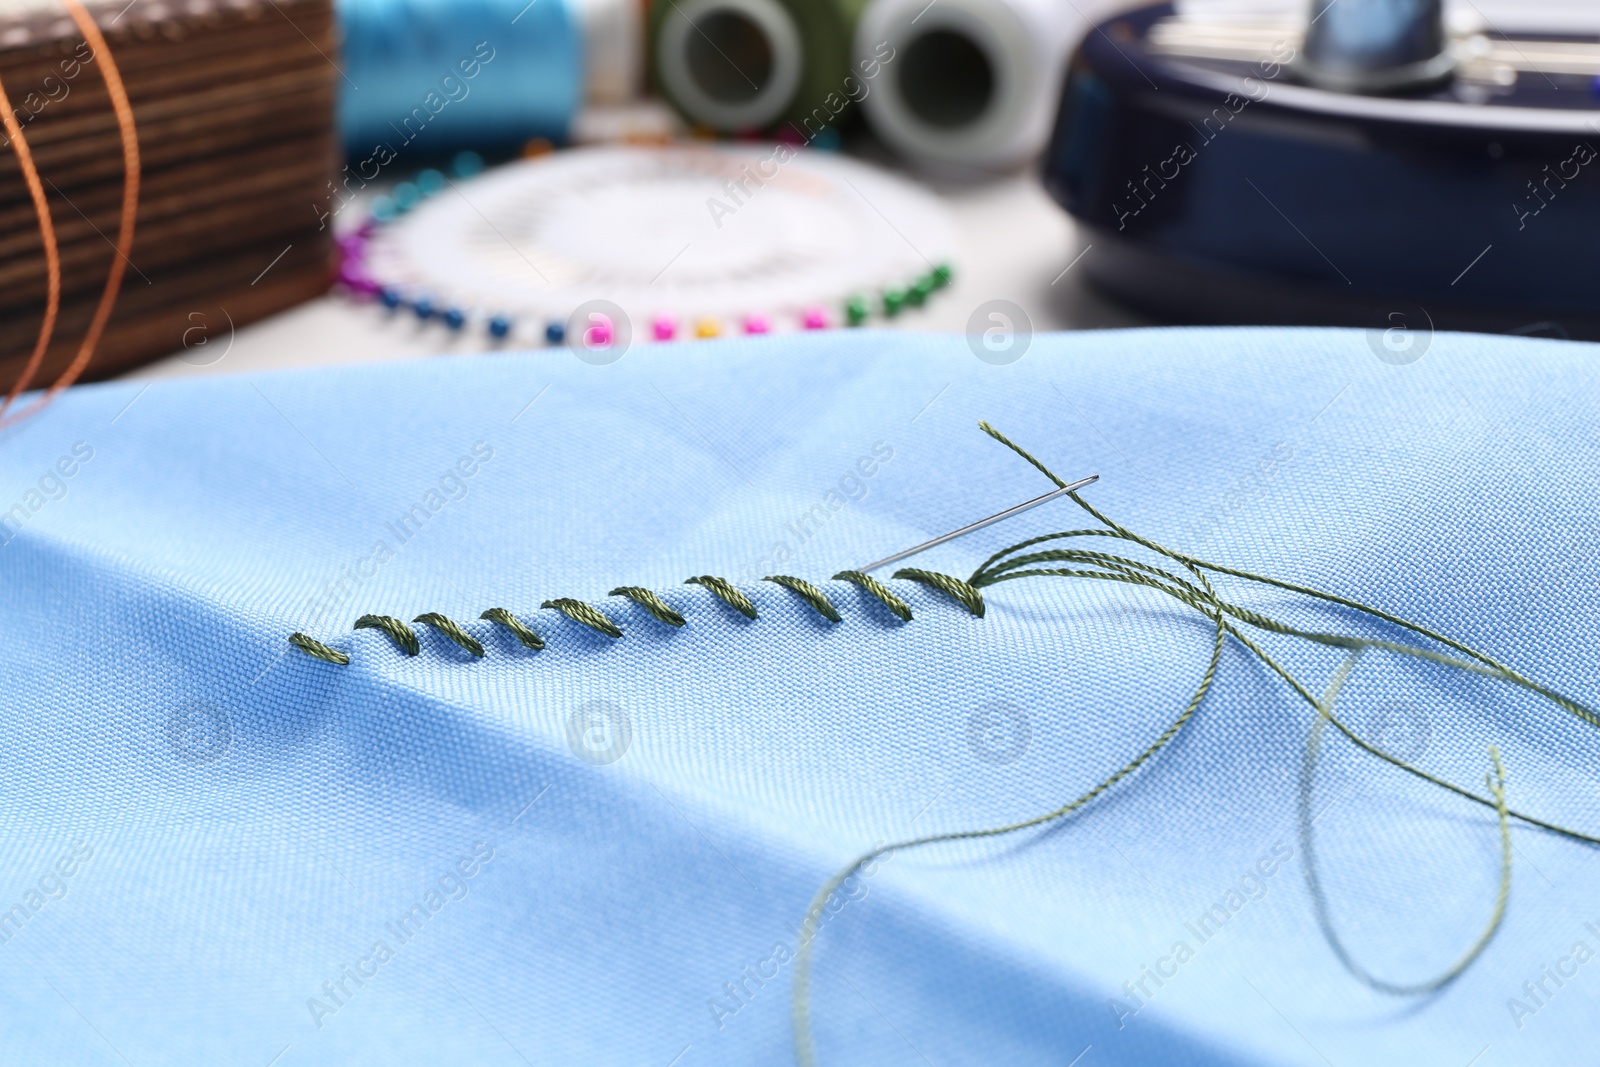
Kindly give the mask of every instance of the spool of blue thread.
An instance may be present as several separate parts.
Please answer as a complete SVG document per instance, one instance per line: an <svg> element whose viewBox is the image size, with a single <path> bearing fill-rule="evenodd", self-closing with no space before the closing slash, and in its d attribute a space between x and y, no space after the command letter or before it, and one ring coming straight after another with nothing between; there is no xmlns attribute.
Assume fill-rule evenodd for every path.
<svg viewBox="0 0 1600 1067"><path fill-rule="evenodd" d="M536 136L563 142L584 91L583 44L579 23L568 0L349 0L338 0L342 45L339 118L344 147L353 160L372 160L383 167L386 155L435 155L463 148L512 147Z"/></svg>

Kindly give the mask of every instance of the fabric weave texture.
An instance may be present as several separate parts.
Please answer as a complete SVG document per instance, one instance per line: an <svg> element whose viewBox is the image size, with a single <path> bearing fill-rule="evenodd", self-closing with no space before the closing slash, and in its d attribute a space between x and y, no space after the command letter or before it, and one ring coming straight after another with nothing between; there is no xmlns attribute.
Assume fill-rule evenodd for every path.
<svg viewBox="0 0 1600 1067"><path fill-rule="evenodd" d="M789 998L795 935L811 895L840 866L878 841L1006 823L1059 806L1123 764L1174 719L1205 669L1207 621L1150 591L1044 578L991 587L981 620L925 585L884 579L915 615L903 623L860 587L827 578L1050 489L1039 473L976 430L986 418L1065 477L1102 476L1084 497L1131 530L1196 556L1351 596L1457 637L1584 702L1600 702L1600 422L1595 346L1440 334L1416 364L1383 363L1360 331L1184 328L1042 336L1010 367L979 362L961 337L869 332L638 348L608 367L545 352L75 389L0 440L0 678L6 739L0 761L0 1062L24 1064L779 1064L793 1061ZM1149 765L1079 814L1045 831L899 853L858 879L820 926L813 973L813 1019L820 1064L1483 1064L1585 1061L1600 1031L1600 918L1593 851L1520 826L1506 925L1473 969L1436 996L1407 1000L1370 991L1345 971L1317 928L1301 867L1295 795L1311 710L1235 645L1190 726ZM1492 812L1449 798L1330 737L1318 774L1315 824L1322 877L1343 942L1369 970L1399 982L1431 977L1475 939L1493 902L1500 844ZM1590 831L1600 828L1594 731L1513 687L1374 652L1364 657L1340 701L1344 718L1388 749L1461 784L1481 788L1491 742L1504 753L1511 805ZM963 577L998 547L1091 522L1066 501L918 556L915 565ZM1306 628L1398 637L1347 612L1220 579L1237 601ZM423 625L415 658L357 617L440 611L485 648L480 659ZM1342 654L1270 638L1263 643L1319 692ZM597 605L624 633L615 641L539 604L563 596ZM768 573L813 581L841 611L831 624ZM728 577L759 609L753 621L686 577ZM651 588L687 622L672 628L611 588ZM547 642L537 652L479 613L506 607ZM288 645L297 629L350 655L341 668Z"/></svg>

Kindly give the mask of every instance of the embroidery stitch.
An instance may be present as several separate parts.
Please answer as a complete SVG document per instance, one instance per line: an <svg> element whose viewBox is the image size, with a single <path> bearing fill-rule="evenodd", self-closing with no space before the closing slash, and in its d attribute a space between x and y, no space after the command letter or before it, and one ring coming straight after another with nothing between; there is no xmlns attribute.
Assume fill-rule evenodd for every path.
<svg viewBox="0 0 1600 1067"><path fill-rule="evenodd" d="M431 612L416 617L413 621L430 626L438 630L455 643L476 657L482 657L485 653L481 644L464 630L458 623L439 613Z"/></svg>
<svg viewBox="0 0 1600 1067"><path fill-rule="evenodd" d="M841 617L835 607L818 588L802 579L790 576L780 575L766 577L761 580L775 583L788 589L795 593L820 614L831 622L836 623L841 622Z"/></svg>
<svg viewBox="0 0 1600 1067"><path fill-rule="evenodd" d="M420 645L414 631L401 620L390 616L367 614L360 617L354 624L354 629L376 629L388 634L407 656L419 655Z"/></svg>
<svg viewBox="0 0 1600 1067"><path fill-rule="evenodd" d="M541 604L541 608L552 608L561 612L569 618L613 639L620 639L624 634L610 619L597 609L586 603L570 598L559 598L545 601Z"/></svg>
<svg viewBox="0 0 1600 1067"><path fill-rule="evenodd" d="M958 601L973 615L980 618L984 617L986 608L981 592L974 585L951 576L916 568L904 568L894 573L893 578L915 581L928 586Z"/></svg>
<svg viewBox="0 0 1600 1067"><path fill-rule="evenodd" d="M624 632L597 608L572 597L545 601L540 607L557 610L578 622L612 638L621 638ZM420 643L411 627L391 615L365 614L358 619L352 629L375 629L387 634L408 656L420 653ZM881 582L859 571L844 571L834 576L835 580L851 582L871 594L902 621L912 621L910 605ZM687 625L687 619L653 591L640 587L620 587L607 594L625 597L645 608L655 618L676 628ZM706 575L687 579L685 584L701 585L750 620L759 616L751 600L728 580ZM793 576L773 576L767 579L793 591L832 623L843 619L831 600L814 584ZM507 627L527 649L542 650L546 644L538 633L516 618L508 609L498 607L484 611L479 618ZM457 623L438 613L429 613L412 621L433 626L475 656L485 655L482 646ZM973 614L983 616L981 592L953 576L917 570L918 580L935 588L968 591L966 596L950 593L964 603L974 599L978 608ZM289 638L295 646L327 662L347 666L350 657L299 632ZM324 651L313 651L307 642Z"/></svg>
<svg viewBox="0 0 1600 1067"><path fill-rule="evenodd" d="M480 618L501 624L511 631L524 646L536 651L544 648L545 644L539 634L519 621L508 609L498 607L489 609L480 614Z"/></svg>
<svg viewBox="0 0 1600 1067"><path fill-rule="evenodd" d="M350 661L349 656L320 642L300 632L295 632L290 635L288 639L290 643L316 658L337 665L348 665Z"/></svg>
<svg viewBox="0 0 1600 1067"><path fill-rule="evenodd" d="M860 571L846 570L833 575L833 579L850 582L857 585L876 598L892 613L903 621L908 622L912 620L912 614L908 605L878 580Z"/></svg>
<svg viewBox="0 0 1600 1067"><path fill-rule="evenodd" d="M688 578L684 584L696 584L705 587L719 598L749 619L754 621L759 615L751 601L728 580L709 575Z"/></svg>
<svg viewBox="0 0 1600 1067"><path fill-rule="evenodd" d="M614 588L607 594L611 596L623 596L642 606L657 620L674 627L683 627L686 623L684 617L664 602L659 595L645 588L632 586Z"/></svg>

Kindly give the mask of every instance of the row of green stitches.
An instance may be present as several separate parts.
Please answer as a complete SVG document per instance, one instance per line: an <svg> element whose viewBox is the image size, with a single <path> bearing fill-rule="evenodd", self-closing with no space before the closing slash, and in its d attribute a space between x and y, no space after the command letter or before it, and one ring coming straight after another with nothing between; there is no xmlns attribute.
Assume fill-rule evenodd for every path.
<svg viewBox="0 0 1600 1067"><path fill-rule="evenodd" d="M978 587L948 575L907 567L892 577L920 583L947 595L975 616L982 617L986 609ZM540 608L556 610L570 619L614 640L624 637L623 629L597 606L574 598L558 598L544 601ZM834 575L835 580L850 582L866 591L896 618L909 623L913 617L909 604L882 582L860 571L847 570ZM825 593L812 583L794 576L776 575L762 579L787 589L830 623L840 623L844 617ZM689 621L654 591L636 585L613 588L608 595L623 597L641 606L658 622L676 628L687 626ZM420 643L412 625L389 615L367 614L356 620L354 630L371 629L385 633L408 657L420 654ZM730 581L709 574L688 578L684 584L700 585L746 619L755 620L759 614L749 597ZM438 612L419 614L412 622L433 628L475 657L485 656L485 648L457 622ZM540 650L546 646L541 635L507 608L497 607L485 610L479 617L507 628L527 649ZM313 657L342 667L350 663L348 654L302 632L290 634L289 643Z"/></svg>

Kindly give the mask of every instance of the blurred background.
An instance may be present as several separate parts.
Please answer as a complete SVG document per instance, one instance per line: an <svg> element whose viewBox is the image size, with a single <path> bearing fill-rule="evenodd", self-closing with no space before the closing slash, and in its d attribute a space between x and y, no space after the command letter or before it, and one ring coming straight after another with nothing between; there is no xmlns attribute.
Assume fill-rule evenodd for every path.
<svg viewBox="0 0 1600 1067"><path fill-rule="evenodd" d="M966 332L980 358L1016 359L1033 331L1170 323L1301 323L1363 326L1380 356L1403 363L1420 333L1447 328L1583 339L1600 336L1600 166L1600 6L1589 0L1544 3L1401 0L1202 0L1154 5L1105 0L124 0L88 5L131 102L142 172L133 245L116 247L127 174L102 56L55 0L10 0L0 10L0 77L42 182L61 263L60 314L39 381L67 366L86 331L111 262L123 260L127 276L85 376L186 374L532 347L608 363L636 344L870 326ZM44 240L18 152L0 153L0 358L8 382L29 362L47 300Z"/></svg>

